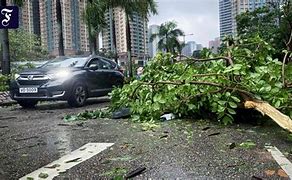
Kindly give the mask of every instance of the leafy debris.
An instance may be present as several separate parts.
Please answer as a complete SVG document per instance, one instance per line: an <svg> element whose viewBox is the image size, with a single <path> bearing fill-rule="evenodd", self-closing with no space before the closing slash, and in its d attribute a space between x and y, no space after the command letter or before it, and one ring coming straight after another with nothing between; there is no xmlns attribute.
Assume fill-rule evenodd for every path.
<svg viewBox="0 0 292 180"><path fill-rule="evenodd" d="M123 168L115 168L111 170L100 175L103 176L108 176L112 177L123 176L127 173L127 170Z"/></svg>
<svg viewBox="0 0 292 180"><path fill-rule="evenodd" d="M249 140L245 142L242 142L239 146L246 149L250 149L256 146L256 144L250 140Z"/></svg>
<svg viewBox="0 0 292 180"><path fill-rule="evenodd" d="M46 173L41 173L37 176L40 178L45 179L49 177L50 176Z"/></svg>
<svg viewBox="0 0 292 180"><path fill-rule="evenodd" d="M85 112L79 113L76 115L67 115L62 119L67 122L68 122L84 120L92 119L105 118L110 117L110 111L107 109L97 109L99 110L90 111L86 110Z"/></svg>

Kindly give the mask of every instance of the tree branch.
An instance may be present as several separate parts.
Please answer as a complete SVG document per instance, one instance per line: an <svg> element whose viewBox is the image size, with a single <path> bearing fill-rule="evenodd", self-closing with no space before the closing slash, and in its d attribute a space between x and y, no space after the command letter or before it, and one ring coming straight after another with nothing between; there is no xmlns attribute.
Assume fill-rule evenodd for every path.
<svg viewBox="0 0 292 180"><path fill-rule="evenodd" d="M287 43L286 42L286 47L290 50L291 50L289 45L291 44L292 40L292 26L291 29L290 37Z"/></svg>
<svg viewBox="0 0 292 180"><path fill-rule="evenodd" d="M282 82L284 87L286 87L285 78L285 64L289 53L287 52L286 52L283 60L282 69Z"/></svg>
<svg viewBox="0 0 292 180"><path fill-rule="evenodd" d="M178 56L181 58L182 57L189 58L187 59L181 60L176 62L176 63L185 62L208 62L213 61L224 60L231 65L233 65L233 61L230 58L226 57L218 57L214 58L202 59L197 59L183 55Z"/></svg>
<svg viewBox="0 0 292 180"><path fill-rule="evenodd" d="M210 94L214 94L224 91L224 89L218 89L220 90L215 90L202 93L197 94L195 95L191 95L187 97L180 101L179 107L181 107L183 103L185 103L189 100L194 99L192 98L197 98L202 96Z"/></svg>
<svg viewBox="0 0 292 180"><path fill-rule="evenodd" d="M224 76L224 75L216 73L210 73L208 74L196 74L192 76L195 77L204 77L217 76Z"/></svg>
<svg viewBox="0 0 292 180"><path fill-rule="evenodd" d="M197 81L190 81L186 83L185 81L160 81L153 83L152 82L146 83L148 82L144 82L144 84L151 85L162 84L179 85L191 84L194 85L203 85L216 87L223 88L227 90L231 90L236 91L240 93L242 93L248 96L249 97L253 97L253 94L245 90L239 89L240 88L226 86L222 84L212 83L214 82Z"/></svg>

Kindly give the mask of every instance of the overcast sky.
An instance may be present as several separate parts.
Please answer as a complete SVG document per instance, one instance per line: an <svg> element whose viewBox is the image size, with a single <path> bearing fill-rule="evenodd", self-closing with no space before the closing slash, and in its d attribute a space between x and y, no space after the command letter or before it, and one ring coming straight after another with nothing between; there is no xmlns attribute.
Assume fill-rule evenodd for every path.
<svg viewBox="0 0 292 180"><path fill-rule="evenodd" d="M149 21L149 25L157 24L158 25L167 21L171 21L173 20L177 22L179 28L185 32L185 34L195 34L192 36L186 36L186 41L196 41L196 43L200 43L207 47L209 41L219 36L219 0L155 0L158 5L158 15L150 17Z"/></svg>

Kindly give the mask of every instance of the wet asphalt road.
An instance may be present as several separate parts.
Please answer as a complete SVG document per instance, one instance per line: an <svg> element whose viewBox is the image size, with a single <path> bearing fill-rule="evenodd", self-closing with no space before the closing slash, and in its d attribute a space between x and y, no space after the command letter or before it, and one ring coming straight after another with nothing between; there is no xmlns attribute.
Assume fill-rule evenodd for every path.
<svg viewBox="0 0 292 180"><path fill-rule="evenodd" d="M109 179L121 177L140 166L147 169L140 175L133 179L249 179L255 177L266 179L288 179L269 153L264 148L265 144L270 144L278 147L291 161L292 141L287 138L287 133L276 127L272 126L261 127L243 124L224 127L210 121L191 120L187 121L177 120L159 123L157 127L153 128L149 125L134 124L126 120L98 119L81 122L65 123L62 118L67 114L71 114L108 106L108 99L102 98L90 101L86 107L72 109L65 103L43 103L33 110L25 110L17 106L0 108L0 180L17 179L44 166L87 143L94 142L101 143L106 142L115 143L112 147L84 162L70 169L66 173L62 174L54 179ZM246 141L253 141L257 146L247 149L239 146L239 144ZM235 143L235 148L230 149L228 143ZM268 173L275 171L272 175Z"/></svg>

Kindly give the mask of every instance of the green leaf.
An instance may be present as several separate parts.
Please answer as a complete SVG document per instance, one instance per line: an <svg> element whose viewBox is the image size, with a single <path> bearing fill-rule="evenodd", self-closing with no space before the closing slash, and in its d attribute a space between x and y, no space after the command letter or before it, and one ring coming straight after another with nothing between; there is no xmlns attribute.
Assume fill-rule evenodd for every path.
<svg viewBox="0 0 292 180"><path fill-rule="evenodd" d="M232 124L233 120L233 117L228 115L225 115L223 119L222 118L222 122L224 123L224 125Z"/></svg>
<svg viewBox="0 0 292 180"><path fill-rule="evenodd" d="M233 108L237 108L237 104L235 104L235 103L230 101L229 104L230 107Z"/></svg>
<svg viewBox="0 0 292 180"><path fill-rule="evenodd" d="M221 105L224 105L228 102L224 101L219 101L217 102Z"/></svg>
<svg viewBox="0 0 292 180"><path fill-rule="evenodd" d="M280 100L277 100L275 104L275 107L278 108L279 108L281 104Z"/></svg>
<svg viewBox="0 0 292 180"><path fill-rule="evenodd" d="M254 142L250 141L245 141L247 142L242 142L239 146L246 149L250 149L256 146L256 144Z"/></svg>
<svg viewBox="0 0 292 180"><path fill-rule="evenodd" d="M67 115L64 117L64 121L69 122L78 120L78 117L73 115Z"/></svg>
<svg viewBox="0 0 292 180"><path fill-rule="evenodd" d="M234 101L238 103L242 101L241 100L234 96L231 96L231 97Z"/></svg>
<svg viewBox="0 0 292 180"><path fill-rule="evenodd" d="M233 115L237 114L236 113L233 109L229 108L227 108L228 112Z"/></svg>
<svg viewBox="0 0 292 180"><path fill-rule="evenodd" d="M46 173L41 173L37 176L40 178L45 179L49 177L50 176Z"/></svg>
<svg viewBox="0 0 292 180"><path fill-rule="evenodd" d="M191 110L195 109L197 107L193 104L188 104L188 108Z"/></svg>

